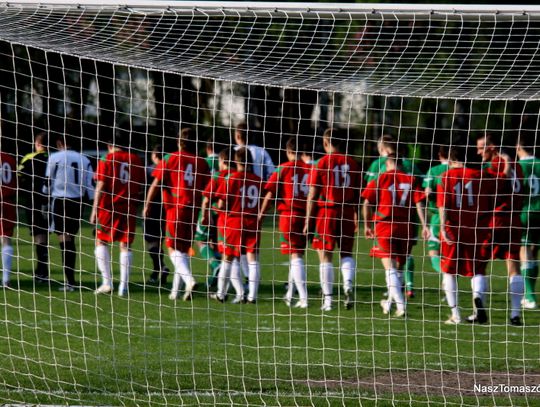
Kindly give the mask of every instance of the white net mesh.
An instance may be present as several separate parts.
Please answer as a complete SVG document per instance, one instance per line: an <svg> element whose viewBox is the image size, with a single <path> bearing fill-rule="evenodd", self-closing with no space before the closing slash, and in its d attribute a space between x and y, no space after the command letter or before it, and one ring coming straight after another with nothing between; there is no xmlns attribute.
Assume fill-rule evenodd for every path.
<svg viewBox="0 0 540 407"><path fill-rule="evenodd" d="M438 163L439 146L455 146L460 141L472 143L486 133L500 136L495 144L514 159L517 135L527 135L529 153L535 153L539 109L538 51L540 10L534 7L493 9L396 6L281 5L214 3L48 4L0 3L0 50L1 152L12 154L18 163L34 149L34 139L43 132L53 148L55 135L71 138L73 149L89 157L94 170L113 136L151 167L151 152L170 153L177 149L178 129L193 128L201 157L209 144L216 153L235 144L235 127L245 121L249 144L264 147L276 165L286 163L286 141L292 136L313 160L323 157L323 131L331 126L344 132L348 153L359 165L363 191L378 154L376 139L385 134L394 137L410 171L420 177ZM321 311L320 259L309 243L305 256L309 308L290 308L282 302L289 279L289 257L281 253L280 212L270 207L262 228L259 260L262 279L256 304L233 304L233 287L224 305L208 296L217 289L205 287L219 263L207 246L217 240L202 233L187 261L198 284L191 302L170 301L172 274L165 283L154 268L175 267L165 250L164 261L144 235L161 235L159 221L143 230L144 194L130 198L137 220L128 296L118 297L122 252L117 243L109 246L114 290L111 296L93 292L103 282L96 261L94 226L89 223L91 203L85 200L83 213L63 212L81 228L75 236L75 280L82 288L62 293L65 261L56 235L45 233L47 283L39 279L40 241L30 234L39 214L53 215L54 208L42 206L19 170L17 224L11 238L4 232L2 255L4 269L12 260L10 284L0 292L3 332L0 336L0 399L8 403L111 405L247 405L399 404L412 405L535 405L537 398L540 314L534 309L524 309L520 316L524 327L509 325L516 311L505 261L489 262L484 302L490 319L484 324L445 325L449 312L429 244L419 240L412 250L414 281L406 274L404 291L416 294L407 300L407 319L385 316L379 305L387 290L384 267L370 253L374 243L357 233L352 256L356 269L353 309L348 309L346 287L338 254L333 257L335 279L332 311ZM530 205L532 214L519 232L530 231L529 253L521 256L521 269L525 277L525 308L533 307L536 266L537 176L540 165L524 167L522 198ZM460 278L458 299L463 317L473 312L469 279ZM42 183L46 179L35 160L30 167ZM2 189L2 204L16 201ZM143 192L154 178L148 169Z"/></svg>

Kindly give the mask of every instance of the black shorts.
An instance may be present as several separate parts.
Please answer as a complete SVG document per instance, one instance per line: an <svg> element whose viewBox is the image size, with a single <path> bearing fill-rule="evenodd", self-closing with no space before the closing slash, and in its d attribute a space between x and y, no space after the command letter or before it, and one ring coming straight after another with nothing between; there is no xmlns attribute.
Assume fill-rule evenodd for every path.
<svg viewBox="0 0 540 407"><path fill-rule="evenodd" d="M43 205L43 208L26 208L26 220L32 236L48 234L48 216L47 207Z"/></svg>
<svg viewBox="0 0 540 407"><path fill-rule="evenodd" d="M67 234L74 235L78 233L83 216L84 208L81 198L52 198L52 231L58 234Z"/></svg>
<svg viewBox="0 0 540 407"><path fill-rule="evenodd" d="M147 217L144 220L144 240L147 242L151 242L162 241L165 237L166 232L165 223L165 210L160 203L152 203Z"/></svg>

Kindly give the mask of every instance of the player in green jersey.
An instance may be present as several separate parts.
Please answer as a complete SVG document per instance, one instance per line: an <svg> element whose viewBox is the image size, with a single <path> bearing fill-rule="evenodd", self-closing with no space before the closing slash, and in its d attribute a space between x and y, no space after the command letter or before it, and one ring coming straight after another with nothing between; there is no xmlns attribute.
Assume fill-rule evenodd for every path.
<svg viewBox="0 0 540 407"><path fill-rule="evenodd" d="M441 272L440 261L440 218L437 206L436 205L436 194L437 186L440 182L440 176L449 169L448 164L448 147L441 145L439 149L438 156L440 162L441 163L430 168L425 177L422 184L424 188L428 201L428 208L430 215L430 237L427 244L428 248L428 253L430 257L433 269L440 273Z"/></svg>
<svg viewBox="0 0 540 407"><path fill-rule="evenodd" d="M523 226L522 243L520 254L521 266L521 271L523 275L525 284L525 291L522 303L523 308L528 309L533 309L537 308L537 302L535 294L535 286L538 273L538 250L540 243L540 159L534 156L535 144L535 134L522 132L518 141L516 151L524 177L524 200L521 217L521 221Z"/></svg>
<svg viewBox="0 0 540 407"><path fill-rule="evenodd" d="M380 174L386 171L386 164L389 146L393 149L397 147L397 142L393 136L387 135L382 135L377 141L377 146L380 157L373 162L368 168L364 176L364 181L367 183L378 178ZM403 268L403 273L405 285L405 289L407 297L412 298L414 297L414 269L415 265L413 256L409 255ZM404 172L410 175L414 175L418 179L423 179L423 174L414 164L412 160L403 157L400 164ZM419 225L419 220L416 218L412 221ZM416 235L418 232L417 227L416 230ZM417 234L414 239L417 240Z"/></svg>

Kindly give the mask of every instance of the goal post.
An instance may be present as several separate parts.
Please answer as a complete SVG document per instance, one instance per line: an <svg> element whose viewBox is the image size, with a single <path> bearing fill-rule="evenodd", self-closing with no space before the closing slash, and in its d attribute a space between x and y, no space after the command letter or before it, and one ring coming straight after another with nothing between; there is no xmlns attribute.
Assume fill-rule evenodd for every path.
<svg viewBox="0 0 540 407"><path fill-rule="evenodd" d="M16 165L1 168L2 205L16 204L14 234L6 232L1 242L4 277L10 264L9 282L0 291L0 399L8 403L107 405L386 405L391 404L482 405L487 395L493 405L534 405L537 398L540 312L532 307L537 272L535 211L517 232L533 239L519 259L512 259L525 278L524 310L515 306L516 284L504 260L488 261L483 301L488 314L488 323L446 325L450 313L434 248L434 240L413 239L412 255L401 265L407 318L396 318L385 307L393 274L371 255L378 242L364 237L360 193L386 164L372 164L385 154L376 141L387 135L404 169L426 185L428 170L440 163L438 148L469 144L478 161L485 149L476 150L477 138L493 134L497 150L516 161L516 141L527 138L530 155L538 155L537 132L540 114L540 5L450 5L151 1L23 0L0 3L0 152L13 156ZM354 190L354 203L360 221L351 254L335 252L330 262L307 242L303 258L307 277L307 308L302 307L302 294L288 289L300 283L298 262L280 250L288 244L279 227L284 216L277 201L272 202L261 227L258 258L229 272L234 276L227 298L220 297L217 275L221 267L217 236L207 234L198 223L197 236L185 256L169 255L161 222L165 212L143 217L146 193L155 176L153 158L177 152L179 131L191 127L200 157L235 147L239 130L245 129L248 144L264 148L279 172L284 172L289 138L312 160L322 159L328 146L323 132L330 127L345 135L342 146L358 167L357 182L338 167L331 179ZM77 288L71 293L64 284L66 245L55 233L42 232L44 242L36 237L36 216L42 214L46 223L55 214L45 171L36 174L39 191L29 191L23 168L41 133L49 143L49 157L58 150L54 137L72 141L72 148L90 159L94 173L112 145L133 153L145 168L128 210L136 209L136 237L128 250L117 243L108 244L112 279L102 279L103 249L95 249L102 232L89 222L93 202L85 195L81 213L62 212L81 229L73 237ZM457 296L463 317L478 314L469 278L459 278ZM539 191L533 164L521 180L527 189L506 200L522 199L532 206ZM188 302L189 278L175 301L174 269L189 268L198 284ZM257 302L235 304L235 289L250 291L250 281L261 271ZM120 297L121 270L130 270L129 285ZM48 279L36 274L45 249ZM186 231L197 223L196 214L203 202L193 202L195 217L185 224ZM331 273L333 281L331 306L325 302ZM517 311L524 326L510 325ZM109 283L113 293L94 292ZM8 187L12 176L19 180L19 187ZM189 171L187 182L201 175ZM258 164L262 175L270 165ZM418 218L407 219L418 228ZM336 229L327 235L343 235Z"/></svg>

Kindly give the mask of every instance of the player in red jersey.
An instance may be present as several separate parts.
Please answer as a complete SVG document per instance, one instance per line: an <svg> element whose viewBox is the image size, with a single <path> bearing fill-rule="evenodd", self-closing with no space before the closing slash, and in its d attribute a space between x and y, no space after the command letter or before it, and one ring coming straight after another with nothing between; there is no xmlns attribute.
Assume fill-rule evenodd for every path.
<svg viewBox="0 0 540 407"><path fill-rule="evenodd" d="M513 161L506 155L501 153L500 142L494 134L485 134L477 139L477 152L482 158L485 171L497 179L496 194L496 207L491 223L492 231L490 240L485 243L491 250L491 259L505 259L509 278L509 289L511 300L511 310L510 321L511 325L521 326L521 302L524 292L524 283L520 268L520 253L522 230L521 219L520 219L523 202L522 190L523 186L523 173L519 164ZM474 315L470 322L474 322Z"/></svg>
<svg viewBox="0 0 540 407"><path fill-rule="evenodd" d="M185 281L184 301L190 300L196 283L190 268L188 252L192 245L202 192L210 179L210 171L205 160L195 155L196 148L195 135L191 128L183 128L179 136L179 151L166 155L153 172L154 179L148 191L143 215L147 216L155 194L161 189L163 190L163 200L166 210L166 229L167 235L166 242L171 260L174 266L174 275L172 289L168 299L177 300L181 281Z"/></svg>
<svg viewBox="0 0 540 407"><path fill-rule="evenodd" d="M365 237L369 239L376 239L376 244L371 250L371 256L380 258L385 269L388 294L388 298L381 301L384 314L389 314L394 301L397 308L395 316L400 317L405 316L405 303L402 288L401 271L411 251L415 235L414 212L416 208L423 232L424 239L429 239L430 232L426 225L424 205L425 195L415 177L406 173L398 164L395 150L389 150L385 162L386 170L377 177L368 183L361 195L364 199L363 214L365 225ZM375 212L372 207L376 207Z"/></svg>
<svg viewBox="0 0 540 407"><path fill-rule="evenodd" d="M281 233L281 253L290 255L289 284L285 298L286 304L290 307L295 286L298 291L299 299L295 307L300 308L307 308L307 293L306 272L303 258L306 246L306 236L303 232L305 221L306 202L309 189L308 181L312 166L305 163L299 159L295 138L290 138L286 145L286 153L289 161L279 167L270 177L265 186L266 194L261 209L259 220L261 221L272 199L276 198L278 202L277 209L280 215L279 220L279 229Z"/></svg>
<svg viewBox="0 0 540 407"><path fill-rule="evenodd" d="M201 210L202 214L201 224L208 225L211 221L212 216L211 212L217 212L216 224L218 243L218 251L223 252L224 247L225 221L226 213L218 209L215 194L221 184L226 183L229 175L233 172L230 168L230 155L233 150L226 148L219 153L218 158L218 166L219 172L213 176L211 181L203 192L203 198ZM230 281L234 288L236 293L235 299L231 302L235 304L243 302L245 298L245 291L238 259L234 258L232 262L227 261L223 258L220 264L220 269L217 276L217 292L210 297L224 303L228 290L228 279L225 273L230 273ZM224 273L220 273L223 268L230 270ZM230 268L227 263L231 263Z"/></svg>
<svg viewBox="0 0 540 407"><path fill-rule="evenodd" d="M262 188L262 179L252 172L250 151L242 147L234 152L236 171L232 172L227 179L220 183L214 197L218 200L218 209L223 212L223 239L220 243L222 247L223 261L218 280L218 300L224 301L225 288L230 278L232 262L243 254L247 257L249 274L247 303L256 303L260 278L260 266L258 258L260 235L260 225L258 219L260 204L260 196Z"/></svg>
<svg viewBox="0 0 540 407"><path fill-rule="evenodd" d="M495 179L490 176L474 165L475 159L470 157L471 147L456 142L449 150L449 170L442 174L437 189L437 206L439 210L441 229L441 270L443 274L443 287L445 291L447 301L452 313L446 324L457 324L461 322L461 315L458 307L457 286L457 274L472 278L473 303L475 307L474 322L486 323L488 319L487 313L484 307L484 295L487 289L487 283L484 275L489 257L482 249L484 243L490 235L490 223L495 203L493 192L496 187Z"/></svg>
<svg viewBox="0 0 540 407"><path fill-rule="evenodd" d="M333 264L333 250L336 245L340 248L341 264L345 297L345 307L350 310L353 300L353 287L356 264L352 256L355 235L358 225L358 213L361 179L359 166L353 158L341 152L341 144L347 139L338 129L327 129L323 136L323 147L327 154L320 159L310 175L309 182L310 187L306 207L306 216L304 232L308 233L311 220L315 215L315 208L317 209L313 242L313 246L318 252L320 263L320 278L324 299L321 309L329 312L332 308L332 298L334 277Z"/></svg>
<svg viewBox="0 0 540 407"><path fill-rule="evenodd" d="M98 268L102 276L102 284L95 290L96 294L112 292L113 288L113 282L111 272L111 259L108 244L115 242L120 242L120 281L118 291L119 296L127 295L130 270L133 256L130 247L134 239L136 226L136 212L140 197L141 188L145 181L145 172L142 161L137 155L125 150L122 146L124 141L121 134L107 144L108 153L99 160L94 177L96 184L94 202L89 222L97 225L95 255Z"/></svg>
<svg viewBox="0 0 540 407"><path fill-rule="evenodd" d="M2 262L2 287L9 287L11 269L14 250L11 242L16 220L16 202L17 179L16 173L17 165L15 158L11 155L1 151L0 156L0 179L1 183L0 190L0 234L2 241L2 248L1 252Z"/></svg>

